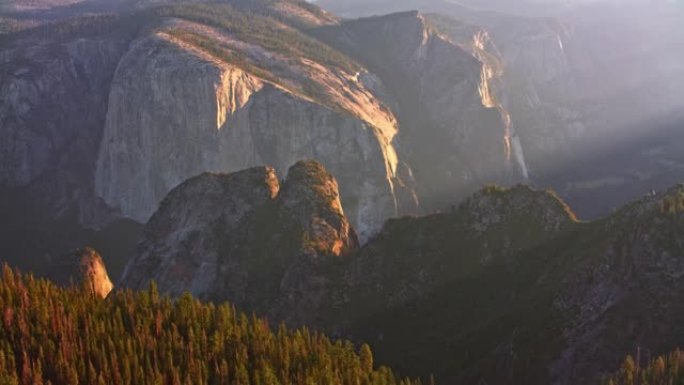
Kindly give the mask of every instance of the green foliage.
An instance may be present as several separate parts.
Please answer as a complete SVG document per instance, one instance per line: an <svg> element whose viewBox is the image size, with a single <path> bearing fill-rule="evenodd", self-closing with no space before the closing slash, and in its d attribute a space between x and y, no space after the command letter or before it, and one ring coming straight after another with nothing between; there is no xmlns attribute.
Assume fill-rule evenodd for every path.
<svg viewBox="0 0 684 385"><path fill-rule="evenodd" d="M602 385L665 385L684 384L684 352L678 349L667 355L657 357L649 362L645 367L636 362L633 357L629 356L624 361L620 370L616 373L603 379Z"/></svg>
<svg viewBox="0 0 684 385"><path fill-rule="evenodd" d="M0 384L199 384L412 384L417 382L400 380L387 368L373 370L370 349L364 345L358 355L351 343L331 340L320 334L303 329L293 331L281 326L272 332L266 320L241 314L229 305L202 304L187 294L175 302L159 296L154 285L144 292L121 291L104 301L78 288L59 288L48 281L20 275L5 266L0 287Z"/></svg>

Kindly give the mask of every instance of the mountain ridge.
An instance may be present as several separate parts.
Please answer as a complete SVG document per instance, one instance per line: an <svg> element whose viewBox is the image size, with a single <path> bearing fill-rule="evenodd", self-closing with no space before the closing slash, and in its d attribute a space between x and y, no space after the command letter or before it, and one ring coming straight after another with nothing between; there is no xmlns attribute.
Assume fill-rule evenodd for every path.
<svg viewBox="0 0 684 385"><path fill-rule="evenodd" d="M295 226L278 223L312 223L318 228L318 218L325 218L318 209L277 210L267 205L240 226L241 230L207 243L216 228L209 225L201 230L200 244L218 244L223 237L227 248L213 247L224 255L245 255L259 266L271 266L256 273L238 264L225 264L224 272L233 277L248 276L260 285L260 293L235 286L236 278L216 280L228 284L205 299L233 300L244 307L288 324L314 326L330 333L370 342L381 360L416 378L433 372L438 381L490 381L496 383L587 383L598 380L603 370L613 366L637 345L665 352L684 342L668 341L675 323L633 335L630 322L643 323L634 309L668 306L674 319L684 312L676 302L676 284L681 280L679 259L684 247L677 239L684 214L684 196L681 186L640 199L602 220L581 222L557 194L520 185L509 188L488 186L461 203L438 214L389 220L382 230L365 245L350 243L342 259L334 256L340 235L301 237ZM308 250L312 258L290 259L290 265L279 262L291 250ZM656 302L644 302L645 293L653 293L674 290ZM324 199L339 219L343 208ZM318 163L311 162L298 166L323 172ZM642 280L644 286L635 292L634 279ZM332 246L317 247L318 239L330 239L323 244ZM598 346L596 330L605 330ZM635 340L609 337L621 333ZM299 198L310 201L312 196L298 193ZM589 356L587 343L596 346ZM240 299L249 291L252 300Z"/></svg>

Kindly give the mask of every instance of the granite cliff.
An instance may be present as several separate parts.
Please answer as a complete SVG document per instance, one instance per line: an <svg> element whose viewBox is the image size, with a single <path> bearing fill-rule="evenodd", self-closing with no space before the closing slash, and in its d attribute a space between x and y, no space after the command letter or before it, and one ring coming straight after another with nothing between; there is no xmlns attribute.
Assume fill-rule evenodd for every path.
<svg viewBox="0 0 684 385"><path fill-rule="evenodd" d="M120 63L111 85L106 122L95 174L95 193L123 216L145 223L167 191L186 179L205 171L229 172L261 164L270 164L282 172L301 158L316 158L337 174L347 187L342 192L350 217L364 239L381 226L385 219L398 214L400 205L416 208L416 201L403 202L397 197L412 196L411 190L398 176L399 161L392 143L397 130L396 118L378 97L362 83L357 81L344 63L326 64L321 57L293 57L291 53L244 40L215 26L199 23L195 12L205 17L208 8L192 8L173 13L177 18L166 20L158 30L135 41ZM324 49L320 44L296 34L313 49ZM292 27L282 24L268 27L296 33Z"/></svg>
<svg viewBox="0 0 684 385"><path fill-rule="evenodd" d="M680 10L667 3L649 4L633 2L622 5L598 4L583 7L551 17L526 17L498 14L472 13L464 17L452 13L455 18L432 17L438 30L474 52L486 52L485 61L498 70L491 88L510 118L511 130L524 157L530 179L535 183L552 186L585 217L599 217L654 188L663 189L681 180L682 157L680 143L683 104L674 95L684 80L681 51L677 49L684 37ZM483 44L469 36L486 36ZM476 26L469 34L463 33L467 25Z"/></svg>

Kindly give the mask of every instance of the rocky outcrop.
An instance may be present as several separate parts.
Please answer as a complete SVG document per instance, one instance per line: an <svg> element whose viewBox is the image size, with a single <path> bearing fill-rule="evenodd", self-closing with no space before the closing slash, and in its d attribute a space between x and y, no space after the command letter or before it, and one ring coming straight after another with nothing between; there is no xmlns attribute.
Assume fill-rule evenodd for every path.
<svg viewBox="0 0 684 385"><path fill-rule="evenodd" d="M276 196L279 190L279 183L273 168L252 168L231 175L203 174L189 180L170 192L145 227L137 254L125 269L122 280L124 286L142 289L148 286L151 281L156 281L160 291L176 297L187 291L200 298L206 298L214 287L219 263L221 240L226 234L236 230L243 217Z"/></svg>
<svg viewBox="0 0 684 385"><path fill-rule="evenodd" d="M230 300L246 308L267 314L274 320L282 320L292 324L322 325L323 309L331 295L331 271L359 246L355 232L342 212L336 180L316 161L297 162L290 170L278 197L269 205L257 210L243 221L237 231L227 235L224 241L224 251L218 274L221 278L213 293L211 298Z"/></svg>
<svg viewBox="0 0 684 385"><path fill-rule="evenodd" d="M309 242L303 246L309 249L305 253L313 254L341 256L347 254L358 246L355 232L351 227L344 213L340 199L338 183L333 176L320 163L313 161L302 161L290 168L278 201L281 218L285 218L293 224L302 228L305 239Z"/></svg>
<svg viewBox="0 0 684 385"><path fill-rule="evenodd" d="M106 267L102 258L94 249L87 247L75 251L59 258L51 264L48 277L55 282L62 284L73 284L80 285L86 288L94 294L105 299L114 287L108 275Z"/></svg>
<svg viewBox="0 0 684 385"><path fill-rule="evenodd" d="M494 228L510 229L516 227L516 222L525 220L539 225L545 232L556 233L560 231L569 224L577 221L576 216L564 201L552 191L537 191L526 185L517 185L511 188L503 188L496 186L488 186L476 193L461 205L460 210L467 212L473 230L480 232L490 231Z"/></svg>
<svg viewBox="0 0 684 385"><path fill-rule="evenodd" d="M187 291L200 298L222 301L227 300L241 307L271 315L275 319L297 324L317 322L323 302L327 297L329 277L324 274L326 266L344 257L358 247L358 240L343 212L336 180L316 161L301 161L290 168L287 178L281 188L273 168L259 167L231 174L203 174L182 184L171 192L147 225L137 255L128 265L122 279L122 286L141 289L155 279L160 291L175 296Z"/></svg>

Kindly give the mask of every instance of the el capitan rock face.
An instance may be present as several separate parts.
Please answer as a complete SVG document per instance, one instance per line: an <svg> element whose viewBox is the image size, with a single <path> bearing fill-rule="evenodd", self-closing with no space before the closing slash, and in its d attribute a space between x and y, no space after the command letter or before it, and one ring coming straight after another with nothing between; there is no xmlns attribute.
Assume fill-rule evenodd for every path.
<svg viewBox="0 0 684 385"><path fill-rule="evenodd" d="M301 161L292 166L281 188L273 168L261 167L230 174L203 174L182 184L171 192L147 225L137 256L128 264L121 285L138 289L147 287L152 280L156 281L160 291L175 296L187 291L200 298L216 300L228 300L239 306L269 314L278 319L295 323L314 322L328 289L327 280L321 270L333 261L343 258L359 246L357 238L342 210L337 183L321 164L313 161Z"/></svg>
<svg viewBox="0 0 684 385"><path fill-rule="evenodd" d="M129 252L124 250L136 234L137 226L126 221L116 220L94 194L94 167L102 134L110 84L119 60L126 51L135 29L131 24L125 33L120 33L120 20L113 17L98 21L102 30L78 37L38 30L35 34L3 35L0 52L0 105L0 176L0 250L3 260L39 274L46 274L50 260L85 244L92 244L113 259L120 259ZM97 233L106 226L112 237L126 234L108 246L98 240L108 238ZM93 229L84 228L84 223L101 224Z"/></svg>
<svg viewBox="0 0 684 385"><path fill-rule="evenodd" d="M398 160L391 140L397 131L395 117L361 83L350 83L349 74L314 63L283 64L289 59L256 46L235 44L234 50L243 49L256 63L264 54L273 56L268 64L277 74L282 82L292 79L302 83L301 77L310 76L315 84L329 94L335 109L312 100L288 83L280 84L231 63L223 61L169 33L159 32L134 42L128 54L122 59L112 84L106 122L95 175L95 193L123 216L145 223L167 192L188 178L203 172L230 172L262 164L269 164L282 173L300 158L317 158L338 175L347 187L342 192L350 217L364 238L376 231L387 218L399 214L398 198L403 190L410 190L397 175ZM176 22L171 28L194 30L202 27L191 23ZM212 38L232 40L213 32Z"/></svg>

